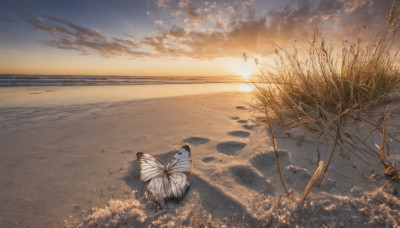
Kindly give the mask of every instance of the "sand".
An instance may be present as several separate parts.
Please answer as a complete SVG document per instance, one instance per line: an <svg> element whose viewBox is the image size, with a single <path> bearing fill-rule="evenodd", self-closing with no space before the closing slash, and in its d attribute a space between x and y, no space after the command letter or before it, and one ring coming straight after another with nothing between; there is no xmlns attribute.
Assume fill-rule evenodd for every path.
<svg viewBox="0 0 400 228"><path fill-rule="evenodd" d="M301 227L399 227L400 213L399 182L391 182L384 189L378 188L387 181L381 170L371 180L362 176L341 153L335 153L331 167L321 187L313 189L303 205L298 204L302 193L316 167L316 144L311 137L303 137L302 129L296 129L278 138L277 143L284 178L292 192L289 198L285 196L276 168L274 155L266 128L254 123L254 116L248 104L252 98L250 93L233 92L196 95L95 104L41 107L0 107L0 162L0 227L111 227L174 226L261 227L267 226L290 227L297 225ZM190 188L182 202L168 202L165 209L158 208L147 195L145 183L140 180L136 152L149 153L164 163L168 162L175 151L186 143L191 147L193 167L190 177ZM395 143L391 147L391 157L398 162L400 155L399 145ZM329 146L321 146L322 160L327 160ZM400 140L400 133L394 130L392 134Z"/></svg>

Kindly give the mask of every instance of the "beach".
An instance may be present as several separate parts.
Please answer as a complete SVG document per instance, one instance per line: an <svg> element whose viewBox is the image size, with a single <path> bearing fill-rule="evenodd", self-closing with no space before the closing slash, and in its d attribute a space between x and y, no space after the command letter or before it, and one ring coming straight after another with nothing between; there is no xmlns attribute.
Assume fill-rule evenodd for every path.
<svg viewBox="0 0 400 228"><path fill-rule="evenodd" d="M249 97L248 93L222 93L217 96L213 95L199 95L109 103L55 107L10 107L1 109L1 143L2 147L1 160L1 206L1 227L17 226L48 227L60 227L69 216L79 217L82 212L97 207L102 207L112 198L123 199L131 194L132 190L145 188L145 183L140 183L140 186L132 186L126 177L134 174L129 171L136 159L136 152L141 151L154 155L166 153L188 143L185 139L190 141L190 137L200 137L207 138L215 145L219 140L238 139L225 134L230 131L246 129L230 117L247 118L247 114L234 106L243 105ZM198 154L196 147L193 147L194 168L201 162L202 155Z"/></svg>
<svg viewBox="0 0 400 228"><path fill-rule="evenodd" d="M0 228L18 227L51 228L128 228L135 227L240 228L244 227L311 228L390 228L400 227L400 22L400 0L270 1L243 0L203 1L199 0L95 1L67 1L5 0L0 2L0 184Z"/></svg>
<svg viewBox="0 0 400 228"><path fill-rule="evenodd" d="M0 227L92 227L193 226L262 227L275 226L282 227L298 225L302 227L350 227L354 226L375 227L398 226L400 217L399 182L391 182L383 189L379 189L387 180L380 167L374 179L365 179L342 154L336 152L326 178L320 187L312 190L304 205L299 205L299 198L316 168L315 143L312 138L304 137L300 129L295 129L291 134L277 138L278 151L284 178L293 194L287 197L280 183L270 139L265 127L255 122L256 116L249 105L253 98L250 92L220 92L96 103L75 103L66 105L0 106L0 143L1 147L0 186ZM181 202L169 202L162 211L146 194L146 183L140 180L136 153L140 151L155 156L162 164L167 164L177 149L186 144L190 146L193 167L189 178L190 188ZM391 147L391 157L400 160L398 147ZM329 153L322 153L321 159L326 161ZM400 140L398 130L393 136ZM327 150L328 146L321 146L320 150Z"/></svg>

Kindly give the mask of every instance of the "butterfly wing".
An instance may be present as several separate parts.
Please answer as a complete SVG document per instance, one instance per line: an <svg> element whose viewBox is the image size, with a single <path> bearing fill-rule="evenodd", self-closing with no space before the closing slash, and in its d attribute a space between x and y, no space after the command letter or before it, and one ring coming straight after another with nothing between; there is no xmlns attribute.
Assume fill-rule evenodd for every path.
<svg viewBox="0 0 400 228"><path fill-rule="evenodd" d="M189 146L185 145L178 150L175 154L173 158L168 166L168 183L169 188L164 188L169 191L167 191L167 195L171 198L177 199L178 201L182 199L185 193L189 187L188 174L190 171L192 165L191 161L191 157L190 150Z"/></svg>
<svg viewBox="0 0 400 228"><path fill-rule="evenodd" d="M166 175L164 171L166 168L153 157L150 155L139 152L137 156L140 167L140 173L142 181L149 181L148 188L152 194L161 205L162 207L165 205L165 201L169 199L176 199L180 201L189 187L189 183L187 175L190 172L191 166L190 150L189 146L185 145L177 151L167 169L168 173Z"/></svg>
<svg viewBox="0 0 400 228"><path fill-rule="evenodd" d="M184 145L186 146L181 147L176 153L168 166L168 171L170 174L181 173L189 173L192 165L190 149L188 145Z"/></svg>
<svg viewBox="0 0 400 228"><path fill-rule="evenodd" d="M151 180L148 185L148 189L161 205L164 205L164 202L169 199L174 199L181 200L183 196L189 187L189 183L186 174L182 173L175 173L168 176L156 177Z"/></svg>
<svg viewBox="0 0 400 228"><path fill-rule="evenodd" d="M166 187L168 187L168 185L166 185L166 181L168 181L168 178L165 176L159 176L154 178L152 178L147 187L151 193L160 204L163 208L165 205L165 200L170 197L168 195L167 197L167 192L165 188Z"/></svg>
<svg viewBox="0 0 400 228"><path fill-rule="evenodd" d="M137 155L138 162L140 167L140 175L142 180L144 181L148 181L153 179L154 178L159 177L163 177L162 176L164 172L164 166L160 163L152 156L151 155L140 152L138 152Z"/></svg>
<svg viewBox="0 0 400 228"><path fill-rule="evenodd" d="M178 201L182 199L185 193L188 189L189 188L189 184L188 179L186 174L182 173L174 173L169 176L170 196L170 198L173 198L178 200Z"/></svg>

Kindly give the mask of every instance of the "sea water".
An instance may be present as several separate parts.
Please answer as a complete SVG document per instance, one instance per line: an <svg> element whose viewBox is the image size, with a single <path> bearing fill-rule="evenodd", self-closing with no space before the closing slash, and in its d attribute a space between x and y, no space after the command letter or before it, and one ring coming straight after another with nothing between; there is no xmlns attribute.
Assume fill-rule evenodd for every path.
<svg viewBox="0 0 400 228"><path fill-rule="evenodd" d="M224 78L217 78L213 80L203 78L161 77L111 77L99 76L95 77L87 76L83 77L67 76L18 76L21 78L15 77L0 77L0 107L34 107L58 105L67 105L112 102L125 101L139 99L147 99L168 97L209 93L230 92L240 91L245 92L251 90L247 84Z"/></svg>

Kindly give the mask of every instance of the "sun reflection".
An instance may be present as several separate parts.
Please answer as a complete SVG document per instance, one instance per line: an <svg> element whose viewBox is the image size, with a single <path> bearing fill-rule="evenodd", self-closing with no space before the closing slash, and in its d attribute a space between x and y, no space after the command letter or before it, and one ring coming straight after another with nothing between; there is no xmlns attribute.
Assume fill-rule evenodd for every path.
<svg viewBox="0 0 400 228"><path fill-rule="evenodd" d="M242 84L238 86L238 90L242 92L250 92L254 90L254 85L248 84Z"/></svg>

